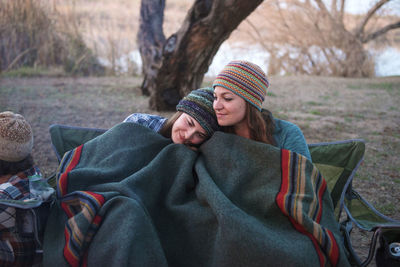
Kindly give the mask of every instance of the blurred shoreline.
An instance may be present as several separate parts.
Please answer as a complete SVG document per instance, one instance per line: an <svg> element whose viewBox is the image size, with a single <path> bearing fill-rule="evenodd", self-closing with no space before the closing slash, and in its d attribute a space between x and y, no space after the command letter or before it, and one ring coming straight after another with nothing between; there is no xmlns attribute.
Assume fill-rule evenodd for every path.
<svg viewBox="0 0 400 267"><path fill-rule="evenodd" d="M242 44L231 44L224 42L213 59L212 63L209 67L208 72L204 75L207 77L215 77L218 73L229 61L238 59L243 60L247 60L255 63L262 67L264 71L268 73L268 67L270 54L257 45L245 46ZM400 76L400 70L400 49L391 46L379 49L372 49L368 50L370 54L375 60L375 77ZM135 65L138 72L134 74L140 75L140 72L142 64L141 58L138 50L135 50L122 56L117 60L117 64L114 65L116 72L120 74L127 74L132 69L130 66ZM106 67L110 67L113 65L105 58L100 58L100 62ZM290 75L289 73L281 72L280 76ZM294 52L292 56L296 56ZM235 55L241 55L239 57Z"/></svg>

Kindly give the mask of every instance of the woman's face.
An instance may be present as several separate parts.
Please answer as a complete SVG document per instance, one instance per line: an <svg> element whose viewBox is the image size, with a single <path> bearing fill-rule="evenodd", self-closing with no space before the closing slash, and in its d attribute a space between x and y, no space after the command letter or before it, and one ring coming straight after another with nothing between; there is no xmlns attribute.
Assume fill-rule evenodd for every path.
<svg viewBox="0 0 400 267"><path fill-rule="evenodd" d="M204 142L207 138L207 133L201 125L197 122L198 121L186 113L182 113L182 114L175 122L172 127L171 136L173 142L179 144L183 144L191 146L195 146L200 144Z"/></svg>
<svg viewBox="0 0 400 267"><path fill-rule="evenodd" d="M214 98L213 107L215 111L217 118L219 126L237 126L240 124L245 123L246 111L246 101L241 97L235 94L229 90L219 86L216 86L214 90Z"/></svg>

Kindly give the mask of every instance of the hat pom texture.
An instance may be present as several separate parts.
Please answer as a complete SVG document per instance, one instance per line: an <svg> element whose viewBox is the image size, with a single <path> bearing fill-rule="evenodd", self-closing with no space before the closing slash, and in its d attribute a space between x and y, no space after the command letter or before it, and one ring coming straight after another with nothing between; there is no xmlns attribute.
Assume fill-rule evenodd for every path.
<svg viewBox="0 0 400 267"><path fill-rule="evenodd" d="M259 66L253 63L246 61L232 61L228 63L218 75L213 83L213 88L220 86L229 90L243 98L254 106L261 111L261 107L266 95L269 86L269 82L266 75Z"/></svg>
<svg viewBox="0 0 400 267"><path fill-rule="evenodd" d="M176 107L178 111L184 112L193 117L205 130L210 137L215 131L219 130L219 126L217 120L213 107L213 100L214 100L212 88L201 88L192 91L180 101Z"/></svg>
<svg viewBox="0 0 400 267"><path fill-rule="evenodd" d="M20 161L24 159L31 153L33 145L33 135L31 127L22 115L13 113L14 112L6 111L0 113L0 160L11 162L16 162Z"/></svg>

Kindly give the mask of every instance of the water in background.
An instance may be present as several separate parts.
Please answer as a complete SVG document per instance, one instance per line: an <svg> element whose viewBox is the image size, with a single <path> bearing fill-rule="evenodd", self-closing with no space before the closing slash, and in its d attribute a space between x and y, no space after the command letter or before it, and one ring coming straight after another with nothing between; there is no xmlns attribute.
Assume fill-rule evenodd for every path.
<svg viewBox="0 0 400 267"><path fill-rule="evenodd" d="M376 62L375 67L376 76L391 76L400 75L400 51L397 49L390 47L382 51L371 51L371 52L375 57Z"/></svg>
<svg viewBox="0 0 400 267"><path fill-rule="evenodd" d="M263 50L261 46L257 45L249 46L245 49L242 47L229 45L228 43L223 43L213 60L206 75L211 77L216 76L223 67L231 60L245 60L250 61L260 66L267 73L269 58L269 53ZM393 76L400 75L400 50L390 47L380 50L370 50L371 55L375 57L375 68L376 76L380 77L387 76ZM138 50L135 50L119 59L116 65L118 69L117 71L121 73L127 72L132 63L137 66L137 70L141 70L142 63L140 55ZM101 63L106 66L110 66L110 63L104 59L100 59ZM280 75L286 75L283 71Z"/></svg>
<svg viewBox="0 0 400 267"><path fill-rule="evenodd" d="M223 44L217 53L212 62L206 75L207 76L216 76L222 68L230 61L235 59L248 60L260 66L265 72L268 69L269 53L262 50L262 48L256 45L245 49L237 47L232 47L228 44ZM375 59L375 71L377 77L400 75L400 50L390 47L387 48L382 50L371 50L370 53ZM280 73L281 75L285 75L285 73ZM234 55L240 55L239 57Z"/></svg>

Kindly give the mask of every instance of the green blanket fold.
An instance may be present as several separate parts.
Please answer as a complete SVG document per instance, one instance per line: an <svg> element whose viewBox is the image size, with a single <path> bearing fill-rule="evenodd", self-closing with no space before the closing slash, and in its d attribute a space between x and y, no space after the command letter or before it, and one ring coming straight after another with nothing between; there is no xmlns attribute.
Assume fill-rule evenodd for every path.
<svg viewBox="0 0 400 267"><path fill-rule="evenodd" d="M326 184L314 166L305 158L294 153L232 135L218 132L195 152L182 145L176 144L144 127L130 123L121 123L104 134L65 154L57 176L57 202L53 205L46 229L44 244L44 266L236 266L348 266Z"/></svg>

